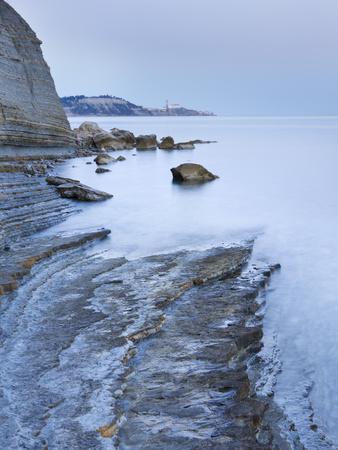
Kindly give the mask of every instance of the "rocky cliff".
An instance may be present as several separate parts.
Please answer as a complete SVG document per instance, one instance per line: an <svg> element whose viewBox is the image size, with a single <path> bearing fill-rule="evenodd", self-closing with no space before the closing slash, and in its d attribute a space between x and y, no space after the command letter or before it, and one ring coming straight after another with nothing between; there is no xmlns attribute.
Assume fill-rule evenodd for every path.
<svg viewBox="0 0 338 450"><path fill-rule="evenodd" d="M0 0L0 155L6 155L48 153L71 152L75 145L75 140L66 116L56 92L53 80L48 66L44 60L40 46L41 42L26 22L22 19L18 13L4 1Z"/></svg>

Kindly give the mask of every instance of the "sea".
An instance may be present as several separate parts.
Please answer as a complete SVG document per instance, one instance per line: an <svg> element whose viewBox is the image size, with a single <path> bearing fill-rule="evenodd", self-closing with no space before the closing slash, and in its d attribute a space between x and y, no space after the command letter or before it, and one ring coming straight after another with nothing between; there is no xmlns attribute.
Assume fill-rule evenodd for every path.
<svg viewBox="0 0 338 450"><path fill-rule="evenodd" d="M94 157L71 159L55 167L54 174L76 179L87 185L114 194L113 199L96 203L78 203L83 211L44 233L105 227L111 229L111 236L94 247L95 251L103 251L110 256L124 256L130 259L182 249L198 249L235 244L251 239L255 240L252 260L281 264L281 270L273 276L265 296L263 325L264 347L261 356L265 368L257 385L258 392L272 396L286 417L279 424L283 436L294 449L338 448L338 389L337 385L338 363L338 117L69 117L70 125L75 128L85 121L93 121L106 130L117 128L131 131L137 136L141 134L156 134L158 139L171 135L177 143L198 139L217 142L196 145L194 150L115 151L112 156L124 156L126 160L108 165L111 172L96 175ZM201 164L220 178L204 184L178 184L173 182L170 169L186 162Z"/></svg>

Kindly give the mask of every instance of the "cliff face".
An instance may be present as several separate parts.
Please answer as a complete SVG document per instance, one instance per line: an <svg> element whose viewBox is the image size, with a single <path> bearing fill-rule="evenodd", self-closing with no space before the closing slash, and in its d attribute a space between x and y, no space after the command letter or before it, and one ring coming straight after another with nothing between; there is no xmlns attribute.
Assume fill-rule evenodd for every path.
<svg viewBox="0 0 338 450"><path fill-rule="evenodd" d="M4 1L0 0L0 155L48 153L71 152L75 145L75 139L55 89L54 83L48 66L44 60L40 46L41 42L29 26L14 9Z"/></svg>

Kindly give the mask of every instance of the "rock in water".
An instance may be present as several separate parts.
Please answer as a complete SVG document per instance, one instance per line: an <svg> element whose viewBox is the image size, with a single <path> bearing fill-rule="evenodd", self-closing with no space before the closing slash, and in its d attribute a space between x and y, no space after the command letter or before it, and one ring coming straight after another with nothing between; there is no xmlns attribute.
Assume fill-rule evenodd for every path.
<svg viewBox="0 0 338 450"><path fill-rule="evenodd" d="M199 182L210 181L220 177L213 174L203 167L202 165L190 163L186 163L174 168L172 168L171 171L173 175L173 179L177 181L195 181Z"/></svg>
<svg viewBox="0 0 338 450"><path fill-rule="evenodd" d="M40 47L41 42L29 26L14 9L4 1L0 0L0 27L1 31L0 48L0 151L3 156L10 155L32 154L36 155L41 153L60 154L72 153L76 146L75 136L71 129L65 113L55 89L54 83L48 66L43 57Z"/></svg>
<svg viewBox="0 0 338 450"><path fill-rule="evenodd" d="M171 136L168 136L161 139L161 142L158 147L161 149L169 150L173 149L174 145L175 145L174 140Z"/></svg>
<svg viewBox="0 0 338 450"><path fill-rule="evenodd" d="M116 159L107 154L98 154L96 158L93 160L95 161L97 165L103 165L107 164L111 162L116 162Z"/></svg>
<svg viewBox="0 0 338 450"><path fill-rule="evenodd" d="M51 185L55 185L58 191L62 197L67 198L74 198L79 200L90 201L98 201L105 200L109 198L113 197L113 195L105 192L94 189L81 183L77 180L55 176L51 176L49 175L46 179L47 183Z"/></svg>
<svg viewBox="0 0 338 450"><path fill-rule="evenodd" d="M155 133L150 135L141 135L136 138L136 146L137 150L156 150L157 146L157 141Z"/></svg>

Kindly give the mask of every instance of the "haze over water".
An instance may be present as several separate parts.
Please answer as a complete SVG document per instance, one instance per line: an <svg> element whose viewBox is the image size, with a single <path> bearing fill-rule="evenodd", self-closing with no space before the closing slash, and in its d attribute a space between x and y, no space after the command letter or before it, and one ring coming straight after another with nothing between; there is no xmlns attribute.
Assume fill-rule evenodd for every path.
<svg viewBox="0 0 338 450"><path fill-rule="evenodd" d="M96 165L85 164L94 157L70 160L56 169L59 175L77 179L88 185L115 194L111 200L95 204L80 204L84 211L48 232L103 226L111 229L112 235L95 249L109 249L109 253L130 258L184 248L199 248L232 243L255 238L253 259L282 264L281 273L273 276L267 296L264 323L264 356L268 359L274 354L272 377L276 376L275 399L296 426L306 449L325 448L327 441L321 439L324 433L338 449L338 391L336 387L336 375L338 371L338 300L337 296L338 240L338 117L243 117L177 118L173 117L139 118L70 118L72 128L87 120L93 120L106 130L115 127L132 131L135 135L155 133L159 139L170 134L176 142L196 139L217 140L217 143L197 145L195 150L118 151L113 156L124 155L127 161L111 164L109 173L95 174ZM200 163L221 178L201 185L181 185L173 183L170 168L185 162ZM313 424L318 425L318 431L310 430ZM278 375L279 361L282 369Z"/></svg>

